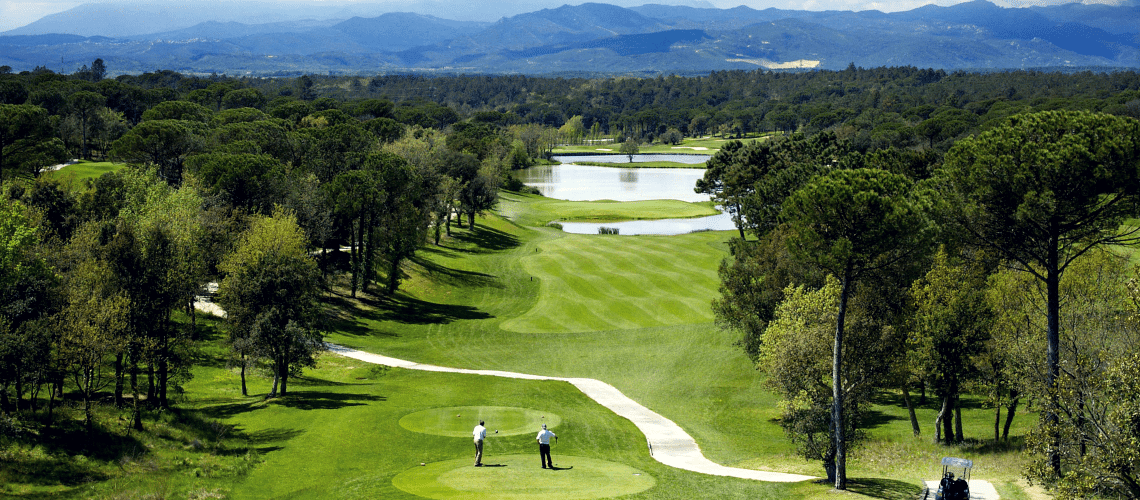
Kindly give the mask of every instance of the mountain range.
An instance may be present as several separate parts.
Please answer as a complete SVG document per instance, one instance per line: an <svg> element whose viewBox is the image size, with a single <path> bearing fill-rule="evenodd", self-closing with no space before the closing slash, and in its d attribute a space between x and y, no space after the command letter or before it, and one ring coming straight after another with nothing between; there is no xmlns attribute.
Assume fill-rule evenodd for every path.
<svg viewBox="0 0 1140 500"><path fill-rule="evenodd" d="M41 66L66 73L101 57L113 75L168 68L179 72L273 75L307 73L368 74L425 71L457 73L696 73L727 69L844 68L853 63L858 66L909 66L949 69L1082 68L1140 68L1140 7L1133 3L1115 6L1072 4L1026 8L1005 8L980 0L945 7L930 5L903 12L804 11L748 8L716 9L702 2L667 5L624 6L596 3L556 7L502 17L492 23L473 16L447 18L424 13L392 12L368 15L367 6L330 6L320 10L298 11L288 3L260 5L256 13L246 12L248 5L211 16L212 8L163 13L140 4L93 19L94 4L87 4L0 35L0 63L19 71ZM71 22L87 14L86 23Z"/></svg>

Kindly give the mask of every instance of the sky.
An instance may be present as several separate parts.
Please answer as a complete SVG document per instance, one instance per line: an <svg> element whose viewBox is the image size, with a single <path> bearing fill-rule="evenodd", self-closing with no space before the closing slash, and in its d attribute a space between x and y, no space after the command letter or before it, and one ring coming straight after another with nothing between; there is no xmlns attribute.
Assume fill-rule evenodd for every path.
<svg viewBox="0 0 1140 500"><path fill-rule="evenodd" d="M886 12L909 10L926 4L949 5L958 3L963 0L753 0L704 0L716 7L727 8L743 5L758 9L773 7L798 10L880 10ZM14 0L0 0L0 32L24 26L45 16L67 10L84 3L71 0L42 0L36 1ZM1065 3L1072 0L990 0L999 5L1019 7L1023 6ZM382 3L389 3L397 6L402 3L408 3L408 0L388 0ZM675 1L647 0L643 3L684 3ZM142 2L160 4L169 0L141 0ZM1114 3L1116 0L1092 0L1098 3ZM355 3L354 0L335 0L335 3ZM565 0L570 4L582 3L586 0ZM237 2L265 1L263 0L231 0ZM494 0L473 0L477 2L494 2ZM378 3L373 0L355 0L360 1ZM606 0L592 0L604 3Z"/></svg>

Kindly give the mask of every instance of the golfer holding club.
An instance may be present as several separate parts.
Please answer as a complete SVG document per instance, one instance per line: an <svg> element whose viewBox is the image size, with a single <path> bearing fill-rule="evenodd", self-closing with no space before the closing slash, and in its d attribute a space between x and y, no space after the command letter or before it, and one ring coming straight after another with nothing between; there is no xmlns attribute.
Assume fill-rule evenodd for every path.
<svg viewBox="0 0 1140 500"><path fill-rule="evenodd" d="M476 452L474 467L482 466L481 460L483 452L483 447L486 436L486 429L484 426L484 421L480 420L478 425L474 427L473 432L474 444Z"/></svg>
<svg viewBox="0 0 1140 500"><path fill-rule="evenodd" d="M554 437L557 442L558 438L553 432L547 430L547 424L542 424L541 430L537 435L536 439L539 444L540 458L540 463L543 469L549 468L554 469L550 453L550 446L549 441L551 437Z"/></svg>

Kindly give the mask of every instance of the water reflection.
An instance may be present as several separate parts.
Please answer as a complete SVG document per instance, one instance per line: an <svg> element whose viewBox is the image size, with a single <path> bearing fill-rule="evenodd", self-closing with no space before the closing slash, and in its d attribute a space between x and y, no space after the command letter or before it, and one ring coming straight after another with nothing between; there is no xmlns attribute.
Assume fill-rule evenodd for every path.
<svg viewBox="0 0 1140 500"><path fill-rule="evenodd" d="M631 201L662 199L675 199L690 202L709 201L709 196L694 192L696 181L704 175L704 169L663 169L651 168L631 169L563 164L551 166L540 166L520 171L518 175L525 184L536 187L546 197L576 201L604 200ZM604 223L561 223L565 232L580 234L597 234L599 226L617 228L620 235L673 235L705 230L724 231L736 229L731 217L727 212L712 216L683 219L642 220Z"/></svg>
<svg viewBox="0 0 1140 500"><path fill-rule="evenodd" d="M623 190L628 191L634 191L637 189L638 175L637 169L622 169L619 175L620 182L622 183Z"/></svg>
<svg viewBox="0 0 1140 500"><path fill-rule="evenodd" d="M550 166L538 166L519 171L517 175L523 183L537 188L545 197L575 201L611 200L618 201L634 201L660 199L675 199L690 202L709 201L709 196L693 191L697 180L703 177L705 170L683 168L677 169L647 168L633 169L562 164Z"/></svg>

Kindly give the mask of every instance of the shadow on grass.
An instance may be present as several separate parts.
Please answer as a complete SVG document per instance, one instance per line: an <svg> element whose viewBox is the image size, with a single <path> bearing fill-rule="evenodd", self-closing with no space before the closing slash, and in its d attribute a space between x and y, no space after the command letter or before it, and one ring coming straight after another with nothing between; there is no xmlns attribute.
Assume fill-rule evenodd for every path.
<svg viewBox="0 0 1140 500"><path fill-rule="evenodd" d="M997 454L1021 451L1025 450L1025 436L1019 435L1017 436L1011 436L1008 440L995 442L993 439L968 439L957 445L963 454L980 455Z"/></svg>
<svg viewBox="0 0 1140 500"><path fill-rule="evenodd" d="M904 420L904 417L897 416L888 414L877 410L869 409L864 412L860 427L864 429L871 429L886 425L893 421L900 420Z"/></svg>
<svg viewBox="0 0 1140 500"><path fill-rule="evenodd" d="M849 478L847 484L849 491L870 497L884 499L912 500L922 493L922 486L897 480L877 478Z"/></svg>
<svg viewBox="0 0 1140 500"><path fill-rule="evenodd" d="M246 441L251 445L261 445L273 443L278 443L290 440L305 433L305 431L298 429L272 428L246 434Z"/></svg>
<svg viewBox="0 0 1140 500"><path fill-rule="evenodd" d="M502 231L482 226L477 224L473 230L453 232L452 238L456 240L473 246L475 248L461 248L456 250L467 253L486 253L500 251L510 249L519 246L519 241L516 237Z"/></svg>
<svg viewBox="0 0 1140 500"><path fill-rule="evenodd" d="M0 467L6 482L17 484L39 485L43 486L58 485L73 487L92 482L100 482L109 479L107 475L87 465L82 465L63 455L53 455L41 457L18 457L18 466L6 465ZM19 496L19 498L59 498L52 494L44 493L44 496Z"/></svg>
<svg viewBox="0 0 1140 500"><path fill-rule="evenodd" d="M371 310L356 310L354 315L333 323L335 329L348 335L375 337L399 337L398 333L381 330L360 319L382 322L389 321L404 324L420 325L439 324L448 324L458 320L469 320L488 319L494 317L474 307L433 303L402 295L374 301L376 307ZM356 307L346 302L342 302L348 307Z"/></svg>
<svg viewBox="0 0 1140 500"><path fill-rule="evenodd" d="M495 276L484 273L458 270L445 267L422 257L412 257L411 261L425 269L432 280L447 286L458 288L502 287Z"/></svg>
<svg viewBox="0 0 1140 500"><path fill-rule="evenodd" d="M363 406L368 401L386 401L387 397L364 394L350 394L330 392L306 391L291 393L284 397L271 401L271 403L289 408L304 410L328 410L354 406Z"/></svg>
<svg viewBox="0 0 1140 500"><path fill-rule="evenodd" d="M288 383L290 390L295 387L334 387L357 386L369 385L371 384L341 382L318 378L307 375L303 377L298 377L294 376L290 377Z"/></svg>
<svg viewBox="0 0 1140 500"><path fill-rule="evenodd" d="M251 400L247 401L221 404L203 407L197 410L199 414L206 418L217 419L226 419L264 407L261 398L253 399L251 395Z"/></svg>

